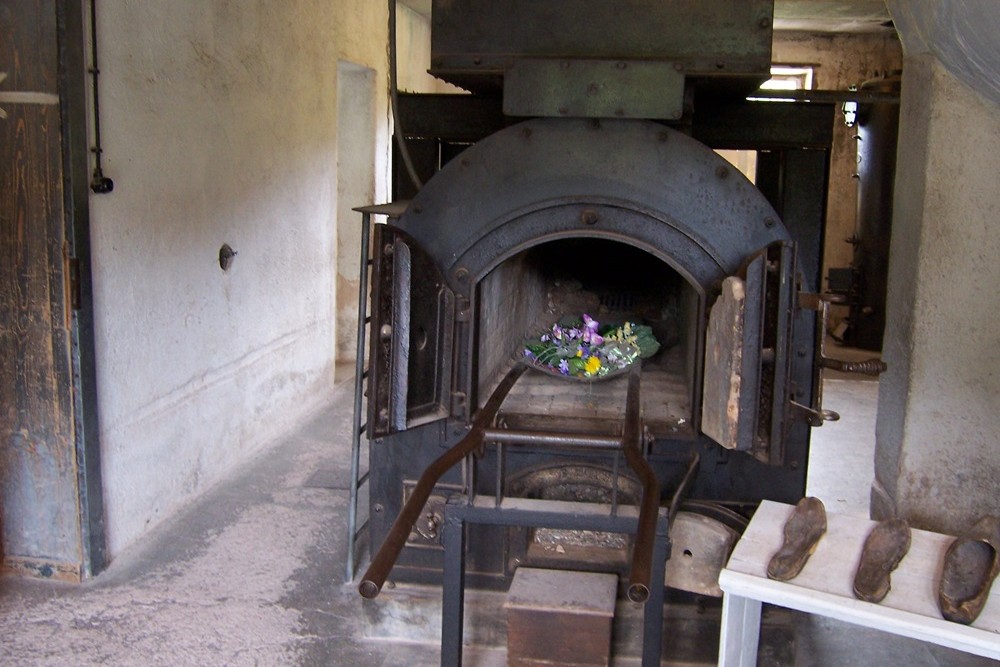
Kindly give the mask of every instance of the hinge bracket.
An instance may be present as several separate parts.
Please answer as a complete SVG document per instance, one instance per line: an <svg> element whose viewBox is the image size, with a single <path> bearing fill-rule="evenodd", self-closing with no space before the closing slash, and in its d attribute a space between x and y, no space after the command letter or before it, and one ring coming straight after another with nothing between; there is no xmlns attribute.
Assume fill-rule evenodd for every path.
<svg viewBox="0 0 1000 667"><path fill-rule="evenodd" d="M77 311L81 309L80 265L79 259L74 257L70 257L68 264L69 276L68 274L70 304L73 311Z"/></svg>

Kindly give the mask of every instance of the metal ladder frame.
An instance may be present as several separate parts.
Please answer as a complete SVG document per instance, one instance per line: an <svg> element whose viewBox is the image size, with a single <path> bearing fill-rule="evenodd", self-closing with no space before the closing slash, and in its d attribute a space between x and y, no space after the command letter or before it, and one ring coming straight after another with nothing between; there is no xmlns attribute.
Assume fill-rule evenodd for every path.
<svg viewBox="0 0 1000 667"><path fill-rule="evenodd" d="M345 583L351 583L356 573L356 547L358 538L368 527L368 519L361 526L357 526L359 490L369 481L370 471L360 472L361 438L367 434L368 427L363 412L365 380L369 372L366 366L367 341L366 328L372 320L369 311L369 294L370 270L373 263L370 250L373 215L383 215L390 219L399 218L407 208L409 201L401 201L384 204L357 207L352 210L362 213L362 230L360 254L357 341L355 368L354 405L351 446L350 493L348 515L348 548L345 571Z"/></svg>
<svg viewBox="0 0 1000 667"><path fill-rule="evenodd" d="M372 215L376 213L386 213L385 207L373 206L352 209L362 213L362 229L360 255L357 339L354 385L354 397L351 448L350 490L348 515L348 540L345 579L345 583L351 583L355 577L357 539L369 525L367 519L359 528L357 524L358 514L358 498L360 490L369 479L369 471L360 472L361 437L367 433L367 424L363 414L364 382L368 373L366 366L366 328L371 319L368 310L368 294L369 276L371 264L370 247Z"/></svg>

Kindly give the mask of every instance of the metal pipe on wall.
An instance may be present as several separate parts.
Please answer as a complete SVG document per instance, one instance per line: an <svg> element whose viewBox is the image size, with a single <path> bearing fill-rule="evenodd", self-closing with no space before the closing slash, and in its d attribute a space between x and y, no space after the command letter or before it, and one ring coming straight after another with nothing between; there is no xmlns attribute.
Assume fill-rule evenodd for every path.
<svg viewBox="0 0 1000 667"><path fill-rule="evenodd" d="M89 188L96 194L108 194L114 189L114 182L104 175L102 168L102 149L100 124L99 85L98 47L96 13L96 0L90 0L91 63L90 72L92 76L92 91L94 126L94 146L92 150L95 155L95 167Z"/></svg>

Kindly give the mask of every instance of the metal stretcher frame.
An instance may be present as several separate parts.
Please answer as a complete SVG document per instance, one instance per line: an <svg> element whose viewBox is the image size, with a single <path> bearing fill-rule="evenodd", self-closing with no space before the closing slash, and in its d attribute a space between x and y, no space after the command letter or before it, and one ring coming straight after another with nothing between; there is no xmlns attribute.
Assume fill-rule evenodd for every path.
<svg viewBox="0 0 1000 667"><path fill-rule="evenodd" d="M661 657L665 566L669 553L669 523L698 463L695 457L668 510L661 510L659 482L644 456L640 402L641 366L635 365L630 372L626 402L626 416L620 440L616 443L582 435L575 439L562 434L523 434L523 444L587 444L600 446L619 445L629 465L640 479L643 489L638 507L530 499L478 498L470 488L468 494L455 499L446 506L442 539L444 550L442 639L441 665L457 667L461 665L464 610L466 525L471 523L507 526L630 533L635 534L627 595L632 602L645 603L642 665L658 665ZM443 473L465 458L467 466L490 433L496 441L504 440L500 431L486 428L494 419L504 399L525 369L517 365L507 374L475 417L468 433L454 446L428 466L365 574L359 587L362 597L371 598L378 594L431 490ZM545 443L554 437L559 443Z"/></svg>

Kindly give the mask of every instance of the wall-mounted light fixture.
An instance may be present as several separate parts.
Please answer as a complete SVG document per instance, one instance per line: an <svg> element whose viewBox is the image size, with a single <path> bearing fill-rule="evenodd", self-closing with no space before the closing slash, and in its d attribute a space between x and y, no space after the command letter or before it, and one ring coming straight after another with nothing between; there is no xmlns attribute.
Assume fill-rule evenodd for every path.
<svg viewBox="0 0 1000 667"><path fill-rule="evenodd" d="M844 116L844 121L847 127L852 127L856 124L858 104L856 100L848 100L843 102L841 110ZM857 91L857 86L849 86L849 91Z"/></svg>

